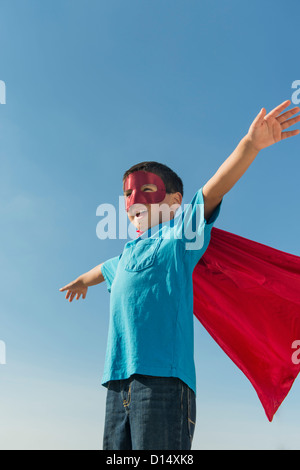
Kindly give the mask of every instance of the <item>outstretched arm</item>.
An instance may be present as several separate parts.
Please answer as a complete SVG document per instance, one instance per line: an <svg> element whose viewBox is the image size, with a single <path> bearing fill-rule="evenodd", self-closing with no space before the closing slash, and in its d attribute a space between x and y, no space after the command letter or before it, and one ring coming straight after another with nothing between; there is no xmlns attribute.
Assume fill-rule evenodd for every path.
<svg viewBox="0 0 300 470"><path fill-rule="evenodd" d="M226 193L230 190L246 171L256 157L260 150L284 139L299 134L300 130L282 131L300 121L299 115L290 119L293 115L298 113L300 108L296 107L282 114L279 114L290 105L291 101L287 100L267 114L264 107L254 120L250 127L248 132L239 143L233 152L219 168L215 174L203 187L204 209L204 215L206 220L208 220Z"/></svg>
<svg viewBox="0 0 300 470"><path fill-rule="evenodd" d="M81 295L84 300L87 293L88 287L96 285L104 281L104 277L101 271L101 264L91 270L80 276L74 281L59 289L62 292L67 291L66 295L66 299L68 299L71 303L76 295L77 301Z"/></svg>

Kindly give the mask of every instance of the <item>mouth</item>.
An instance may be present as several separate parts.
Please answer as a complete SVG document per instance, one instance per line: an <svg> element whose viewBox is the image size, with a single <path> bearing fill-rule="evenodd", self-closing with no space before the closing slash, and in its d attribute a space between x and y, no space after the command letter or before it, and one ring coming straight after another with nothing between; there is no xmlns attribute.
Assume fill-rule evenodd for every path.
<svg viewBox="0 0 300 470"><path fill-rule="evenodd" d="M138 220L142 219L143 218L147 215L148 211L147 210L143 210L143 211L138 212L135 214L135 218Z"/></svg>

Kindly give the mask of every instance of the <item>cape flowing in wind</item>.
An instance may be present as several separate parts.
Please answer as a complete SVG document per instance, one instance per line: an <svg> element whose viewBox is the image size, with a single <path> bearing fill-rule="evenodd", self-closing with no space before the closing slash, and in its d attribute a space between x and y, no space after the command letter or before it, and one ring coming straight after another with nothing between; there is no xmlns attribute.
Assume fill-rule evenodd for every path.
<svg viewBox="0 0 300 470"><path fill-rule="evenodd" d="M294 363L292 359L294 351L292 347L293 342L300 339L300 257L270 247L213 227L208 248L197 264L193 272L194 314L213 338L230 358L235 363L251 382L263 406L268 419L272 421L274 415L291 388L300 370L300 363Z"/></svg>

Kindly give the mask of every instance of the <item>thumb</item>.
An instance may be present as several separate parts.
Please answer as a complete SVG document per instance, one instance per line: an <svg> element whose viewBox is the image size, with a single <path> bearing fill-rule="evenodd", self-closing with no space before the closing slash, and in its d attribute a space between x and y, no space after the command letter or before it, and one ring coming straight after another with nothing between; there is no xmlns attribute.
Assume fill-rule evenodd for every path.
<svg viewBox="0 0 300 470"><path fill-rule="evenodd" d="M66 286L65 286L59 289L59 291L63 292L64 291L68 289L68 285Z"/></svg>
<svg viewBox="0 0 300 470"><path fill-rule="evenodd" d="M251 126L257 127L256 126L260 124L261 124L266 114L266 110L267 109L263 108L261 110L254 120Z"/></svg>

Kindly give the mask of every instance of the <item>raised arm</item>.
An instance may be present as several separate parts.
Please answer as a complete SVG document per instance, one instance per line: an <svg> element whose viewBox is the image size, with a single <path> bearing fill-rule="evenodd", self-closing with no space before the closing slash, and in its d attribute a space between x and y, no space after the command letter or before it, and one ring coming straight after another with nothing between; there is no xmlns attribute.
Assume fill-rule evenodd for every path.
<svg viewBox="0 0 300 470"><path fill-rule="evenodd" d="M300 130L287 131L283 132L283 130L300 121L300 115L290 119L290 117L299 112L300 108L296 107L280 115L281 112L291 104L291 100L287 100L267 114L265 108L262 108L260 112L252 123L246 136L241 140L236 148L220 167L212 178L203 186L204 210L204 216L207 221L226 193L230 190L246 171L256 157L260 150L284 139L299 134Z"/></svg>
<svg viewBox="0 0 300 470"><path fill-rule="evenodd" d="M61 292L66 291L66 299L68 299L71 303L76 295L76 300L78 300L82 294L82 299L85 299L87 293L88 287L93 286L99 284L105 280L101 271L101 267L102 263L89 271L83 274L73 281L65 286L59 289Z"/></svg>

